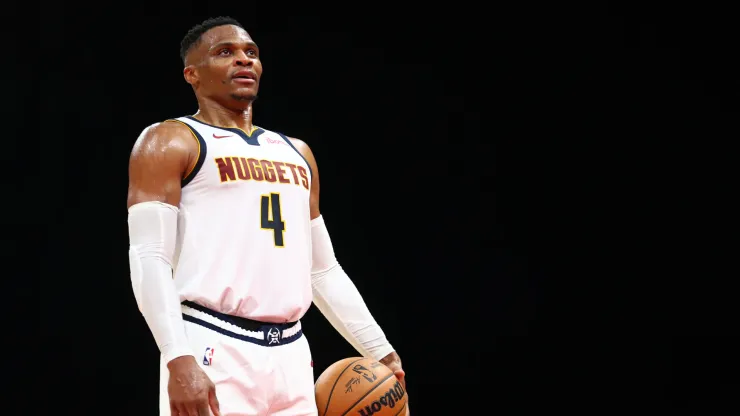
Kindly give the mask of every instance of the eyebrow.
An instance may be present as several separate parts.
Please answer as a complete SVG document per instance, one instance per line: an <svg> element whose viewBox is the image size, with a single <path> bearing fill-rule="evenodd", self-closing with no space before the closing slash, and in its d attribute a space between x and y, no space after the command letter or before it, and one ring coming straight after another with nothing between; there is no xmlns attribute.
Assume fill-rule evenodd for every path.
<svg viewBox="0 0 740 416"><path fill-rule="evenodd" d="M209 50L212 50L217 49L223 47L233 47L238 46L238 44L234 42L230 42L226 41L228 42L221 42L216 44L212 46ZM245 42L247 46L252 46L250 47L258 48L258 46L252 41L249 41Z"/></svg>

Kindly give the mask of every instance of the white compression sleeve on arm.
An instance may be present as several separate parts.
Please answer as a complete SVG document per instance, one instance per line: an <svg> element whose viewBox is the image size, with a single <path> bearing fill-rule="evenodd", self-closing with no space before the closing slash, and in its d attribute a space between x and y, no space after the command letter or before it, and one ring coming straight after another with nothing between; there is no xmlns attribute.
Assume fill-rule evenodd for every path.
<svg viewBox="0 0 740 416"><path fill-rule="evenodd" d="M163 360L167 363L173 359L181 356L192 355L185 332L180 302L173 279L172 270L172 260L175 248L178 209L171 205L159 202L145 202L130 206L128 219L130 243L129 256L133 291L139 308L149 327L161 352Z"/></svg>
<svg viewBox="0 0 740 416"><path fill-rule="evenodd" d="M312 251L312 274L313 300L315 305L344 338L363 356L379 360L383 358L394 350L381 329L372 316L358 290L339 264L336 259L330 237L322 216L311 221Z"/></svg>

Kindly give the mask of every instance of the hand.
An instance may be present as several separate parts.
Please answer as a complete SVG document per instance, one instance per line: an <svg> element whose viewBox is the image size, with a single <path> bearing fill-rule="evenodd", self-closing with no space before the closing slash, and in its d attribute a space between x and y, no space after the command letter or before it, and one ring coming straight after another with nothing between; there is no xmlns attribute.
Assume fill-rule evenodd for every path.
<svg viewBox="0 0 740 416"><path fill-rule="evenodd" d="M167 364L169 371L168 391L172 416L210 416L209 408L215 416L220 416L219 405L215 392L215 386L202 369L198 365L193 356L183 356L174 359Z"/></svg>
<svg viewBox="0 0 740 416"><path fill-rule="evenodd" d="M407 395L406 416L410 416L408 401L408 392L406 388L405 376L405 372L402 368L402 363L400 358L396 352L392 352L382 359L381 358L380 362L388 367L394 374L401 384L403 388Z"/></svg>

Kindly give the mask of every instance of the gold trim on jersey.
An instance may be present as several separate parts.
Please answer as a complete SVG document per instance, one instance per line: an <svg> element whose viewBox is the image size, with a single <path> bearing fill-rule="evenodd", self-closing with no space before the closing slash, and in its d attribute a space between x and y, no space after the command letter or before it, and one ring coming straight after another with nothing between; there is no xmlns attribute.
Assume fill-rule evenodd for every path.
<svg viewBox="0 0 740 416"><path fill-rule="evenodd" d="M241 131L247 135L249 138L257 129L258 131L259 127L255 125L253 125L251 131L248 133L244 130L238 127L231 127L231 128L240 130Z"/></svg>
<svg viewBox="0 0 740 416"><path fill-rule="evenodd" d="M198 153L196 158L194 162L187 172L183 177L182 180L186 180L189 176L195 169L197 165L200 158L201 152L201 143L192 127L188 124L180 120L174 119L169 119L165 121L173 122L177 122L182 124L186 126L197 143L198 145Z"/></svg>

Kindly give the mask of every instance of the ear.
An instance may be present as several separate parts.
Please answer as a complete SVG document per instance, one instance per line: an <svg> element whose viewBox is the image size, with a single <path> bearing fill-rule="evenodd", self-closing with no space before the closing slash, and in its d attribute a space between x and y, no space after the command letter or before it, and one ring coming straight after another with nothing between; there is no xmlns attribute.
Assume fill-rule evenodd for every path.
<svg viewBox="0 0 740 416"><path fill-rule="evenodd" d="M185 79L190 85L195 86L199 83L199 76L195 66L191 65L188 66L183 69L183 74Z"/></svg>

